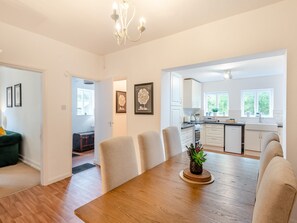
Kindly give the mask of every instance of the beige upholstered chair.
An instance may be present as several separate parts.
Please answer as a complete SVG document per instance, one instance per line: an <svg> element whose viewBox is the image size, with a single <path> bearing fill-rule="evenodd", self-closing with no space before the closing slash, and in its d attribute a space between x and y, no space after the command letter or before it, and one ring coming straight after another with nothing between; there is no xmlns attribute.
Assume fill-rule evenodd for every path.
<svg viewBox="0 0 297 223"><path fill-rule="evenodd" d="M276 141L271 141L267 146L265 150L261 153L260 160L259 173L258 178L257 187L256 191L258 191L262 178L266 168L271 160L276 156L284 157L283 156L283 152L282 147L280 143Z"/></svg>
<svg viewBox="0 0 297 223"><path fill-rule="evenodd" d="M106 140L100 143L100 161L102 180L102 192L105 193L122 184L137 176L138 174L138 170L136 157L135 150L132 137L126 136L117 137Z"/></svg>
<svg viewBox="0 0 297 223"><path fill-rule="evenodd" d="M291 164L286 160L281 157L274 157L268 165L263 176L258 192L256 196L256 201L253 214L253 223L286 223L288 222L293 205L296 194L297 185L296 180Z"/></svg>
<svg viewBox="0 0 297 223"><path fill-rule="evenodd" d="M164 161L164 154L163 147L160 135L156 132L152 131L148 131L138 135L139 150L140 154L141 167L142 171L145 171L159 164Z"/></svg>
<svg viewBox="0 0 297 223"><path fill-rule="evenodd" d="M269 133L265 134L265 135L262 140L261 143L261 151L263 154L263 152L266 148L268 144L272 141L275 141L280 142L279 135L276 133L270 132L272 133Z"/></svg>
<svg viewBox="0 0 297 223"><path fill-rule="evenodd" d="M182 152L182 148L180 134L178 129L176 126L172 126L164 129L163 130L163 136L165 151L165 157L167 161L169 158Z"/></svg>

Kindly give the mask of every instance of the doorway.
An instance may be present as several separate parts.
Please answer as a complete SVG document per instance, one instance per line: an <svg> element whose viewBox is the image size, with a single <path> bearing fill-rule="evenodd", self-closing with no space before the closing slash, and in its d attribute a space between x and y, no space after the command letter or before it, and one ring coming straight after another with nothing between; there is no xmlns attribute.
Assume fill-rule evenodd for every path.
<svg viewBox="0 0 297 223"><path fill-rule="evenodd" d="M94 81L90 80L83 79L76 77L72 77L72 173L75 174L81 172L90 168L95 167L94 161L94 157L95 121L95 86Z"/></svg>
<svg viewBox="0 0 297 223"><path fill-rule="evenodd" d="M6 196L31 187L40 184L40 179L42 144L42 118L43 114L42 107L42 73L26 69L10 67L5 65L0 67L0 124L5 130L4 134L8 136L22 138L12 146L8 140L6 146L3 140L0 150L7 151L0 155L1 159L0 178L0 197ZM11 157L15 157L13 162Z"/></svg>

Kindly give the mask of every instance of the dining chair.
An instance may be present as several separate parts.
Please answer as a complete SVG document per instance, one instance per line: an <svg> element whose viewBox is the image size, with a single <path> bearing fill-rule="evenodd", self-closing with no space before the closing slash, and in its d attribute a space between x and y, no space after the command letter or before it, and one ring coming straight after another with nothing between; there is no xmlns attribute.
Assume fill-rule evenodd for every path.
<svg viewBox="0 0 297 223"><path fill-rule="evenodd" d="M164 129L163 130L163 138L165 150L165 157L167 161L169 158L182 152L182 147L180 133L177 127L175 126L171 126Z"/></svg>
<svg viewBox="0 0 297 223"><path fill-rule="evenodd" d="M137 176L138 174L138 168L134 145L132 137L128 136L122 136L108 139L100 143L100 162L102 182L102 192L105 193L122 184Z"/></svg>
<svg viewBox="0 0 297 223"><path fill-rule="evenodd" d="M271 132L266 134L265 134L262 140L261 141L261 152L263 152L266 148L268 144L272 141L275 141L280 142L279 135L277 133Z"/></svg>
<svg viewBox="0 0 297 223"><path fill-rule="evenodd" d="M254 208L253 217L252 223L287 223L289 220L291 211L293 206L297 188L296 178L291 164L288 161L281 157L274 157L268 165L263 176L258 192L256 196L256 200Z"/></svg>
<svg viewBox="0 0 297 223"><path fill-rule="evenodd" d="M163 162L164 160L164 152L162 143L160 135L157 132L153 131L148 131L138 135L139 152L140 154L141 171L145 171L152 168L157 165Z"/></svg>
<svg viewBox="0 0 297 223"><path fill-rule="evenodd" d="M267 146L265 150L261 153L260 157L260 161L258 179L256 190L256 194L258 190L264 173L270 161L276 156L277 156L283 157L283 152L282 147L280 143L276 141L271 141Z"/></svg>

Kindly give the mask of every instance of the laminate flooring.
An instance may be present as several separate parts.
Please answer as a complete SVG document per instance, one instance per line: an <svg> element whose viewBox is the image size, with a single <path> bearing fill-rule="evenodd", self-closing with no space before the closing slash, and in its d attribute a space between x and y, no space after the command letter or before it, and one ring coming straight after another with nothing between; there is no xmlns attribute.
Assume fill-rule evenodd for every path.
<svg viewBox="0 0 297 223"><path fill-rule="evenodd" d="M100 169L98 166L85 171L84 171L73 176L48 186L36 186L29 189L0 199L0 223L73 223L82 222L79 218L74 215L74 210L101 195L101 182Z"/></svg>

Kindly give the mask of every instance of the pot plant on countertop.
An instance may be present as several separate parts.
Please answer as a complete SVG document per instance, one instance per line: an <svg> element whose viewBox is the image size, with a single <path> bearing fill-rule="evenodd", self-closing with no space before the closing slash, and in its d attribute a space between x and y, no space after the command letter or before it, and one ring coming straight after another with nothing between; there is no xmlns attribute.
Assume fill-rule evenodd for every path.
<svg viewBox="0 0 297 223"><path fill-rule="evenodd" d="M199 144L195 147L191 142L190 146L186 146L187 150L187 153L190 159L190 172L193 174L202 174L203 170L203 164L206 160L206 158L205 158L207 154L204 152L202 144Z"/></svg>

